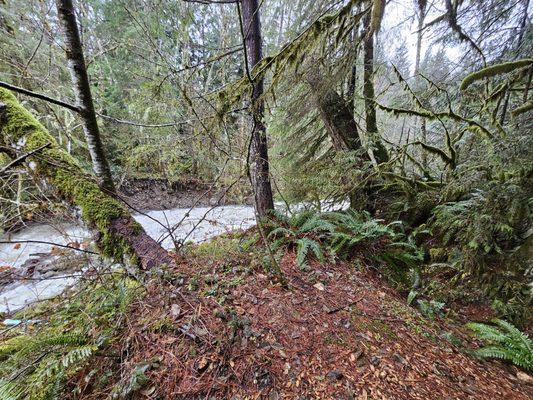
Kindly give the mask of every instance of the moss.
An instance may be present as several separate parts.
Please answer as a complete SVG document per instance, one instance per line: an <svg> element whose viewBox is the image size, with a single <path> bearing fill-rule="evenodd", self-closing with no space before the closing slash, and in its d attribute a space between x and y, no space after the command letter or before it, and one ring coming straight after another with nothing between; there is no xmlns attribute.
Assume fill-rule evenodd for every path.
<svg viewBox="0 0 533 400"><path fill-rule="evenodd" d="M1 167L8 164L11 160L9 156L8 155L4 153L0 153L0 167Z"/></svg>
<svg viewBox="0 0 533 400"><path fill-rule="evenodd" d="M524 59L520 60L493 65L474 72L466 76L461 83L460 89L465 90L473 83L484 78L487 78L502 74L511 72L518 68L527 67L533 65L533 59Z"/></svg>
<svg viewBox="0 0 533 400"><path fill-rule="evenodd" d="M55 140L30 112L20 105L16 98L7 90L0 88L0 102L7 105L5 123L1 128L2 142L22 146L27 152L51 142L49 147L43 150L40 158L34 158L36 165L35 173L41 177L47 179L59 192L63 196L73 203L81 208L83 220L90 226L97 229L101 234L99 246L104 255L119 258L130 252L126 242L111 233L110 228L112 221L119 217L127 215L127 212L118 201L103 193L94 179L89 175L85 174L75 159L62 149Z"/></svg>
<svg viewBox="0 0 533 400"><path fill-rule="evenodd" d="M429 254L432 262L442 262L447 260L447 250L443 248L431 248L429 250Z"/></svg>
<svg viewBox="0 0 533 400"><path fill-rule="evenodd" d="M528 101L530 102L527 102L521 106L516 108L512 111L513 116L516 116L531 110L532 108L533 110L533 101Z"/></svg>
<svg viewBox="0 0 533 400"><path fill-rule="evenodd" d="M376 33L380 30L381 24L383 18L385 7L385 0L373 0L373 4L371 14L371 23L370 21L371 30L370 35Z"/></svg>

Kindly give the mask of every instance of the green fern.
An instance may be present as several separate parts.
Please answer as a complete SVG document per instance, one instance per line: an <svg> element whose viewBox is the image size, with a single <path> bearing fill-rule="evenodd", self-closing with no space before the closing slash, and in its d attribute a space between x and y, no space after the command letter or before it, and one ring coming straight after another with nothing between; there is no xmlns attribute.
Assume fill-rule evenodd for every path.
<svg viewBox="0 0 533 400"><path fill-rule="evenodd" d="M15 383L0 378L0 400L17 400L21 398L23 394L22 388Z"/></svg>
<svg viewBox="0 0 533 400"><path fill-rule="evenodd" d="M98 350L104 348L110 339L121 327L122 315L135 297L135 290L139 284L119 278L117 282L113 276L106 278L112 280L105 285L93 285L85 288L54 312L45 323L29 333L21 330L19 335L5 338L0 346L0 399L61 399L68 379L87 366ZM16 329L9 332L10 336L17 333ZM16 382L11 381L16 377Z"/></svg>
<svg viewBox="0 0 533 400"><path fill-rule="evenodd" d="M272 242L272 249L276 251L283 247L296 248L297 263L300 267L305 266L310 251L318 261L324 262L326 253L347 259L357 255L371 261L388 264L405 272L410 268L415 267L422 259L422 252L406 238L402 231L403 225L399 220L385 225L382 220L372 218L369 213L350 210L339 212L318 213L310 210L306 210L288 217L276 215L275 220L271 219L271 230L268 237Z"/></svg>
<svg viewBox="0 0 533 400"><path fill-rule="evenodd" d="M297 261L297 265L301 267L305 266L310 250L316 259L322 262L326 259L322 247L324 239L335 229L335 225L326 219L323 215L310 210L306 210L295 214L290 217L282 215L278 212L274 213L275 220L271 219L271 223L278 224L271 227L272 229L268 235L268 239L272 240L271 246L272 250L276 251L285 246L287 247L296 248Z"/></svg>
<svg viewBox="0 0 533 400"><path fill-rule="evenodd" d="M496 325L492 326L480 323L470 323L465 325L474 333L476 337L487 342L488 345L474 351L474 354L482 358L495 358L509 361L518 366L526 370L533 370L533 342L529 337L514 326L508 322L500 319L494 319L492 322Z"/></svg>
<svg viewBox="0 0 533 400"><path fill-rule="evenodd" d="M297 240L296 245L297 243L297 265L301 267L305 266L305 265L309 250L311 250L316 258L320 262L324 262L325 258L321 247L319 243L311 239L305 237Z"/></svg>

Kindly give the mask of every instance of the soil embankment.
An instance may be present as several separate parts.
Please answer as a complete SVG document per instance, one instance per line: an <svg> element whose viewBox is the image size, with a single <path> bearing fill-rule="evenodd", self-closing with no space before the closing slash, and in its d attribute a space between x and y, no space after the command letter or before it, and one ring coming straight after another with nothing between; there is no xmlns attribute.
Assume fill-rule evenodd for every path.
<svg viewBox="0 0 533 400"><path fill-rule="evenodd" d="M240 198L235 195L226 193L226 188L213 187L213 185L196 181L189 181L185 183L175 183L171 184L164 180L150 179L132 179L124 182L118 187L120 197L130 206L138 210L162 210L176 208L183 208L195 206L206 206L240 204L251 204L249 198Z"/></svg>

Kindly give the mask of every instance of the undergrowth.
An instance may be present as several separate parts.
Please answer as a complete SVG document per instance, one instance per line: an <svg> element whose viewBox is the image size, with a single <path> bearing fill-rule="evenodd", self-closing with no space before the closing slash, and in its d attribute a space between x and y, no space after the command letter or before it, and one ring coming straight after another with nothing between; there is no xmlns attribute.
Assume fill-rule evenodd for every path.
<svg viewBox="0 0 533 400"><path fill-rule="evenodd" d="M69 379L85 368L89 367L94 357L109 356L104 354L104 350L112 343L122 326L129 306L139 291L139 285L133 281L119 277L108 277L100 281L81 288L77 293L67 300L63 299L58 302L45 302L46 314L42 316L38 308L24 312L24 317L42 321L30 326L22 324L4 333L0 347L0 399L61 399Z"/></svg>
<svg viewBox="0 0 533 400"><path fill-rule="evenodd" d="M323 263L327 259L360 260L370 265L376 264L391 269L387 275L397 283L401 283L406 280L406 274L411 268L415 268L422 260L422 253L404 232L402 223L398 221L387 224L382 220L372 218L369 213L352 210L337 212L329 212L321 213L307 210L288 216L276 211L270 221L270 232L268 236L272 243L272 248L275 252L281 248L295 249L296 253L297 264L302 268L307 267L307 262L311 257Z"/></svg>
<svg viewBox="0 0 533 400"><path fill-rule="evenodd" d="M496 358L508 361L526 370L533 370L533 343L530 338L508 322L500 319L493 319L494 326L480 323L470 323L466 325L474 334L478 338L486 342L486 345L474 351L475 355L482 358Z"/></svg>

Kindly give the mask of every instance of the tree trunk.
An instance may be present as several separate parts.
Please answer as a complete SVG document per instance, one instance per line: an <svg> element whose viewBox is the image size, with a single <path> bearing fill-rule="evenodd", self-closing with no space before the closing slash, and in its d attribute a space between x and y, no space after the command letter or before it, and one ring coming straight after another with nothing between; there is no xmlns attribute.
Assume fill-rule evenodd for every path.
<svg viewBox="0 0 533 400"><path fill-rule="evenodd" d="M83 128L94 171L99 181L101 187L109 191L114 192L114 187L110 169L106 158L101 139L97 121L85 62L75 13L72 0L56 0L59 21L64 34L64 43L68 65L79 112L83 122Z"/></svg>
<svg viewBox="0 0 533 400"><path fill-rule="evenodd" d="M357 150L361 148L361 143L356 122L355 121L351 110L341 96L334 90L321 81L316 71L311 71L306 77L308 83L311 89L314 101L319 111L322 120L334 147L335 151L352 150Z"/></svg>
<svg viewBox="0 0 533 400"><path fill-rule="evenodd" d="M251 105L253 116L253 127L251 147L251 176L255 194L255 200L257 212L260 218L266 217L270 210L274 210L273 195L270 180L266 128L264 122L264 104L262 99L263 89L263 78L253 81L253 88ZM245 47L250 70L262 60L262 42L258 0L242 0L242 7Z"/></svg>
<svg viewBox="0 0 533 400"><path fill-rule="evenodd" d="M365 104L365 117L367 138L373 153L375 159L378 164L388 161L389 157L386 149L382 143L379 137L377 125L375 101L374 85L373 81L374 77L374 36L368 34L371 30L371 16L368 12L364 18L363 23L364 27L363 52L364 63L363 70L363 93Z"/></svg>
<svg viewBox="0 0 533 400"><path fill-rule="evenodd" d="M24 154L43 147L38 156L30 156L24 162L31 167L28 171L45 180L58 191L63 198L81 209L82 217L89 227L96 229L100 233L97 243L103 255L120 260L127 257L143 269L148 269L173 262L167 251L151 238L120 203L99 187L92 177L85 174L74 159L58 145L56 141L46 130L16 99L8 90L0 88L0 145L19 149Z"/></svg>
<svg viewBox="0 0 533 400"><path fill-rule="evenodd" d="M425 0L418 0L417 5L418 5L417 40L416 49L415 64L415 68L414 72L415 76L418 81L420 80L419 76L420 70L421 50L423 34L423 27L426 14L426 7L427 5ZM419 118L420 130L420 139L422 143L427 143L427 131L426 122L425 118L421 117ZM421 163L425 170L427 168L428 162L427 157L427 153L422 147L421 152Z"/></svg>

